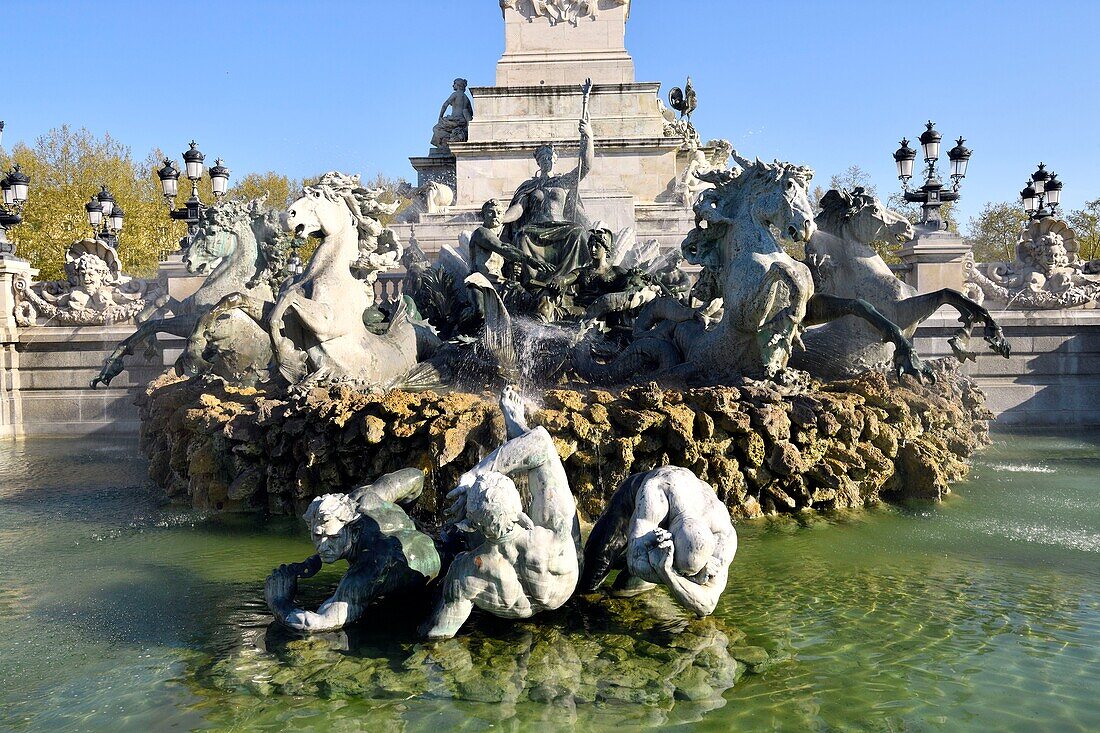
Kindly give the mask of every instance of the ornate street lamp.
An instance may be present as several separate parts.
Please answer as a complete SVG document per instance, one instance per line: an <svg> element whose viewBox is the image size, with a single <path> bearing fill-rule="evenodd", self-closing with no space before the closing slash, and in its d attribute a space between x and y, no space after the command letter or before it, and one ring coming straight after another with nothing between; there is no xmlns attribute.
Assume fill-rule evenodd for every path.
<svg viewBox="0 0 1100 733"><path fill-rule="evenodd" d="M100 192L90 198L89 202L84 205L88 222L92 229L93 237L103 242L113 249L118 249L118 236L123 228L124 218L124 213L121 207L117 205L106 184L102 184Z"/></svg>
<svg viewBox="0 0 1100 733"><path fill-rule="evenodd" d="M4 128L5 124L3 120L0 120L0 144L2 144L2 140Z"/></svg>
<svg viewBox="0 0 1100 733"><path fill-rule="evenodd" d="M1037 202L1037 193L1032 183L1028 182L1020 193L1020 196L1026 213L1030 216L1038 209Z"/></svg>
<svg viewBox="0 0 1100 733"><path fill-rule="evenodd" d="M1063 185L1061 181L1057 179L1057 173L1051 173L1050 177L1047 181L1045 187L1045 194L1047 202L1051 209L1052 214L1056 213L1056 209L1060 202L1060 195Z"/></svg>
<svg viewBox="0 0 1100 733"><path fill-rule="evenodd" d="M948 155L952 168L951 176L953 183L958 181L965 177L968 163L972 153L969 149L964 146L965 138L959 137L956 142L956 146L949 150Z"/></svg>
<svg viewBox="0 0 1100 733"><path fill-rule="evenodd" d="M898 176L906 187L912 177L914 161L916 157L916 151L909 147L909 139L903 138L898 149L894 154L894 158L897 166Z"/></svg>
<svg viewBox="0 0 1100 733"><path fill-rule="evenodd" d="M945 189L935 169L940 156L942 135L936 130L933 121L927 121L925 130L919 137L923 158L925 162L925 180L921 188L915 191L909 188L909 181L913 173L913 165L917 152L909 146L907 138L901 141L901 147L893 154L903 186L903 195L906 201L922 204L921 225L937 231L946 228L939 213L942 204L958 200L961 181L965 176L972 151L964 146L965 140L960 137L955 146L947 153L951 164L951 189Z"/></svg>
<svg viewBox="0 0 1100 733"><path fill-rule="evenodd" d="M191 239L196 232L203 212L207 207L199 198L198 182L202 179L205 156L197 147L197 143L193 139L188 150L183 153L185 175L192 184L191 196L180 209L171 209L177 194L180 172L169 158L164 159L162 168L157 171L171 218L186 222L188 229L187 241ZM227 191L230 172L218 158L215 166L209 170L213 192L216 200L220 200Z"/></svg>
<svg viewBox="0 0 1100 733"><path fill-rule="evenodd" d="M1027 185L1020 193L1022 203L1025 211L1031 219L1038 220L1057 215L1057 208L1060 202L1060 195L1064 184L1057 178L1057 174L1046 170L1045 164L1041 162L1030 178Z"/></svg>
<svg viewBox="0 0 1100 733"><path fill-rule="evenodd" d="M2 191L2 204L0 204L0 259L15 257L16 245L7 239L7 230L21 223L21 216L29 194L30 181L29 177L22 173L20 165L16 163L11 171L0 181L0 191Z"/></svg>
<svg viewBox="0 0 1100 733"><path fill-rule="evenodd" d="M215 162L215 166L210 169L209 173L211 180L213 193L216 199L220 199L226 194L230 172L228 168L224 166L222 159L218 158Z"/></svg>
<svg viewBox="0 0 1100 733"><path fill-rule="evenodd" d="M89 201L85 206L87 220L92 229L94 234L100 225L103 216L103 206L96 196L92 196Z"/></svg>

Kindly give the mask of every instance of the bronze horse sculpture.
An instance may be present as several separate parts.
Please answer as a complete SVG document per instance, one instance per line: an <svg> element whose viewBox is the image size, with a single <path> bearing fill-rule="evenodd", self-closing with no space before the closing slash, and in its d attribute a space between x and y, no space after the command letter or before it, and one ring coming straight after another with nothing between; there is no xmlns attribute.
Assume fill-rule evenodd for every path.
<svg viewBox="0 0 1100 733"><path fill-rule="evenodd" d="M660 298L647 305L635 323L634 341L620 354L603 365L594 361L590 342L581 341L573 353L581 375L599 382L623 382L640 375L672 370L687 379L726 382L741 377L773 379L783 374L806 328L856 314L874 330L879 341L886 340L895 346L895 363L899 371L921 377L932 373L921 363L905 333L867 301L853 295L845 297L816 291L811 268L787 254L776 232L795 242L809 242L818 230L806 192L813 170L785 163L752 162L732 152L738 170L708 172L697 176L715 187L704 191L694 208L697 223L680 248L690 263L702 266L716 284L716 295L723 299L722 316L710 324L701 311L672 298Z"/></svg>
<svg viewBox="0 0 1100 733"><path fill-rule="evenodd" d="M209 365L204 362L209 315L228 297L257 309L272 304L284 271L289 239L284 235L279 213L265 206L265 198L248 202L224 201L205 210L197 232L185 248L184 261L190 273L210 273L197 291L171 308L172 315L150 319L140 324L135 332L120 343L106 360L99 374L90 382L93 389L99 384L108 385L125 367L125 358L142 345L152 347L156 334L165 333L188 339L188 346L174 366L178 374L197 374Z"/></svg>

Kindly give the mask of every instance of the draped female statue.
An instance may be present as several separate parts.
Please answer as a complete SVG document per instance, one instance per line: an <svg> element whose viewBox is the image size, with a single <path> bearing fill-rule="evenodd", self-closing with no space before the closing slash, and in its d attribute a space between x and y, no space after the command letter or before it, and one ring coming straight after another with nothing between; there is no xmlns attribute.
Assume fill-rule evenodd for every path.
<svg viewBox="0 0 1100 733"><path fill-rule="evenodd" d="M590 257L587 242L590 226L579 195L579 184L592 168L594 161L594 142L592 126L588 117L587 102L592 82L587 81L583 88L584 102L579 128L581 137L578 167L568 173L556 175L552 171L558 156L552 144L540 146L534 153L540 172L518 187L503 218L505 226L503 239L534 258L553 266L552 277L563 277L578 268L588 264ZM532 267L529 274L535 278L545 277Z"/></svg>

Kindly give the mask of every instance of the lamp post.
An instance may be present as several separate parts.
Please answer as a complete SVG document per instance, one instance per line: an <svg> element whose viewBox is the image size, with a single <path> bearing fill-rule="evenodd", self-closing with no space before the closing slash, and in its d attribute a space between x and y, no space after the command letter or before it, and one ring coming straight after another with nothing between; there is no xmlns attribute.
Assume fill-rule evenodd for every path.
<svg viewBox="0 0 1100 733"><path fill-rule="evenodd" d="M92 229L93 237L103 242L112 248L117 250L118 244L118 235L122 230L124 222L124 211L115 201L106 184L101 184L101 190L98 194L91 197L85 208L88 222Z"/></svg>
<svg viewBox="0 0 1100 733"><path fill-rule="evenodd" d="M923 173L925 180L918 190L909 189L909 181L913 175L913 165L918 152L910 147L908 139L903 139L894 155L899 177L903 185L903 196L906 201L921 204L922 208L921 225L934 231L947 229L939 212L942 204L958 200L961 181L965 176L972 151L964 146L965 140L959 137L955 146L948 151L951 168L950 177L953 185L946 190L935 168L939 160L942 136L935 128L933 121L927 121L925 130L919 137L925 168Z"/></svg>
<svg viewBox="0 0 1100 733"><path fill-rule="evenodd" d="M1057 215L1057 208L1060 202L1060 195L1063 185L1055 173L1046 171L1044 163L1040 162L1036 170L1031 176L1025 187L1020 193L1021 200L1025 211L1031 220L1038 220Z"/></svg>
<svg viewBox="0 0 1100 733"><path fill-rule="evenodd" d="M29 177L22 173L20 165L16 163L12 169L0 182L0 191L2 191L2 203L0 203L0 259L15 258L16 245L7 239L7 230L23 222L21 216L28 196L30 181Z"/></svg>
<svg viewBox="0 0 1100 733"><path fill-rule="evenodd" d="M164 159L163 166L157 173L171 218L186 222L188 229L188 241L196 233L203 211L208 207L199 199L198 182L202 179L205 155L198 150L196 141L191 141L189 150L183 153L186 177L191 181L192 189L190 197L180 209L172 209L173 203L177 194L180 172L169 158ZM230 172L218 158L214 167L210 168L209 172L215 200L219 200L226 194Z"/></svg>

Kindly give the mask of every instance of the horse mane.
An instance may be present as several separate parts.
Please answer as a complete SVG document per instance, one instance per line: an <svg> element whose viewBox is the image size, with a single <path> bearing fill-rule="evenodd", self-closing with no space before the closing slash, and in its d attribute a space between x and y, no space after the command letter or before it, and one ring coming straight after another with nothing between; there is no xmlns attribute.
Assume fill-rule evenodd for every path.
<svg viewBox="0 0 1100 733"><path fill-rule="evenodd" d="M831 189L823 195L820 201L821 212L814 219L819 229L835 236L841 236L843 226L867 206L873 206L875 200L873 195L867 193L863 187L855 187L849 191L845 190Z"/></svg>
<svg viewBox="0 0 1100 733"><path fill-rule="evenodd" d="M694 208L697 219L712 221L721 221L725 217L717 212L749 186L763 181L778 182L789 176L803 187L807 186L815 173L811 168L777 160L767 163L757 158L752 162L743 157L731 147L729 154L739 168L723 170L696 172L695 177L702 181L713 184L713 188L703 191Z"/></svg>

